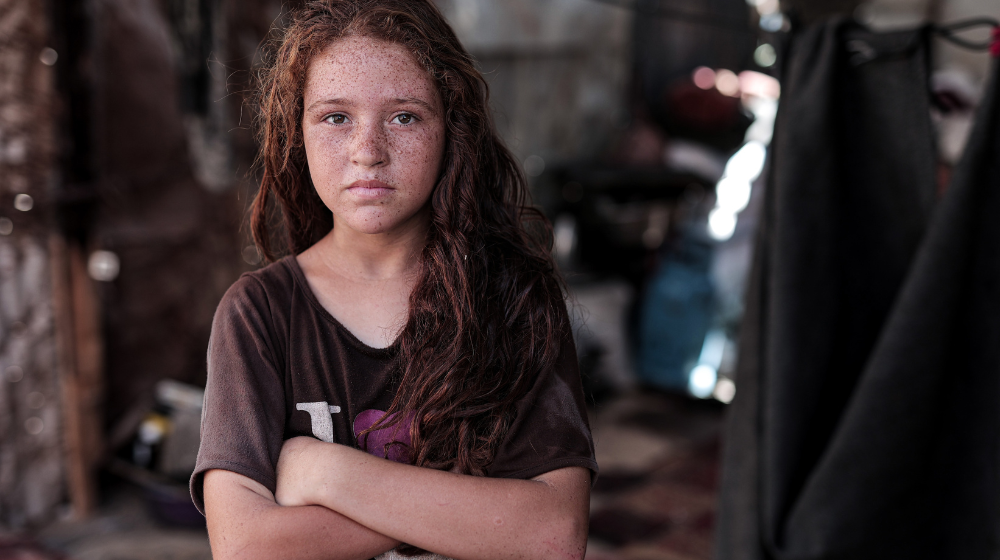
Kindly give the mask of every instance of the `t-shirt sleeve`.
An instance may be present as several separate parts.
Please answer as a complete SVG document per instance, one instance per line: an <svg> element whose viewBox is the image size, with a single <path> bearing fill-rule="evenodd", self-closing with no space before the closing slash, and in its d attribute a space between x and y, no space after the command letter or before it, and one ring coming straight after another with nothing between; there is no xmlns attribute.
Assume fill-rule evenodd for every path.
<svg viewBox="0 0 1000 560"><path fill-rule="evenodd" d="M592 481L596 480L598 469L585 404L575 347L568 319L564 314L559 358L553 368L540 374L531 389L516 405L517 414L504 441L500 447L488 473L490 477L528 479L556 469L573 466L585 467L592 472Z"/></svg>
<svg viewBox="0 0 1000 560"><path fill-rule="evenodd" d="M273 493L276 487L275 467L281 449L286 415L284 388L279 347L276 343L267 294L259 281L251 276L243 276L227 292L216 310L208 348L207 381L201 428L201 441L194 472L190 481L191 495L196 506L204 514L203 481L205 472L211 469L224 469L246 476L264 485Z"/></svg>

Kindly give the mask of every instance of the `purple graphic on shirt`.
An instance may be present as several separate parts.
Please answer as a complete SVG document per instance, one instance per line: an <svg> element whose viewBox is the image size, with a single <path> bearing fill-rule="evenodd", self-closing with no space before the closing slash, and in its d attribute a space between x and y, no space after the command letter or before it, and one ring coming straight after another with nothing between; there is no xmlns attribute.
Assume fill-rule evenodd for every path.
<svg viewBox="0 0 1000 560"><path fill-rule="evenodd" d="M410 457L410 429L413 419L413 413L408 414L407 419L395 425L378 429L362 436L361 433L372 426L386 414L383 410L369 409L358 414L354 421L353 430L360 448L375 456L402 463L409 463ZM391 442L398 442L388 448L388 455L386 455L386 445ZM387 418L387 423L391 422L393 415Z"/></svg>

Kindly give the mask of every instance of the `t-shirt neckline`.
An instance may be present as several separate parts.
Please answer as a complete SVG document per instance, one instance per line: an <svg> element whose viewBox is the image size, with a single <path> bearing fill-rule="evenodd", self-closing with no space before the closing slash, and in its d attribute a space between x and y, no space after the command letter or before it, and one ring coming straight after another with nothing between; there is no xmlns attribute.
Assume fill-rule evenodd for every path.
<svg viewBox="0 0 1000 560"><path fill-rule="evenodd" d="M366 353L379 357L392 357L397 354L401 338L398 334L389 346L378 348L370 346L362 341L323 306L313 292L299 264L295 255L288 255L281 260L290 271L295 281L299 285L306 299L313 307L320 316L335 326L353 346Z"/></svg>

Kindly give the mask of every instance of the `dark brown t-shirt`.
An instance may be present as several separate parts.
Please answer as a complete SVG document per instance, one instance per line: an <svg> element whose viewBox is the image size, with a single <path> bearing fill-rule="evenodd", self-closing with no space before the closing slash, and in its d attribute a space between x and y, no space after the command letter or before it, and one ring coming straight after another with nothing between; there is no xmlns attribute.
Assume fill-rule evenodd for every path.
<svg viewBox="0 0 1000 560"><path fill-rule="evenodd" d="M358 448L353 422L363 411L387 411L398 387L390 371L398 346L379 349L366 346L324 309L312 293L295 258L288 257L257 271L243 275L226 293L216 312L208 350L208 377L201 431L201 444L190 488L195 504L203 512L203 475L209 469L224 469L255 479L274 493L276 485L275 468L284 439L303 435ZM578 466L590 469L596 476L597 470L572 337L567 326L557 367L540 375L526 396L516 404L517 415L488 472L488 476L527 479L561 467Z"/></svg>

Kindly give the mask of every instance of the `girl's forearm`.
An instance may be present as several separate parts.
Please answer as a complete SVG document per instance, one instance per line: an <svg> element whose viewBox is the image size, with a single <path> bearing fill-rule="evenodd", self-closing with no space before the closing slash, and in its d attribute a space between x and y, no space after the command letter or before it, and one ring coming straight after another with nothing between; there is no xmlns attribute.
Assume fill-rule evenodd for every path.
<svg viewBox="0 0 1000 560"><path fill-rule="evenodd" d="M216 560L247 559L262 559L271 560L275 558L331 560L336 559L369 559L398 545L397 541L376 532L340 514L318 505L295 507L283 507L278 505L265 487L243 476L227 471L216 470L206 473L204 488L206 512L213 556Z"/></svg>
<svg viewBox="0 0 1000 560"><path fill-rule="evenodd" d="M287 442L279 466L279 503L285 473L301 482L305 501L330 508L377 532L443 555L463 559L538 558L581 559L585 551L588 513L590 476L586 469L575 467L557 470L531 480L501 479L467 476L395 463L348 447L305 439Z"/></svg>

